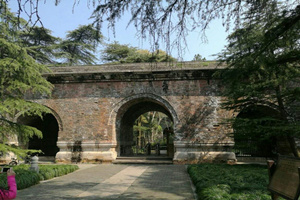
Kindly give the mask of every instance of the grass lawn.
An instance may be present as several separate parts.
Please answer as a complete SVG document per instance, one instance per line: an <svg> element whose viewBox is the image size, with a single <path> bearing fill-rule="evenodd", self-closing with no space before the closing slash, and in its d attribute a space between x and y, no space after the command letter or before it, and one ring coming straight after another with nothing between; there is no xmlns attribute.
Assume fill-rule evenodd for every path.
<svg viewBox="0 0 300 200"><path fill-rule="evenodd" d="M192 165L188 166L188 172L193 182L196 187L196 191L199 200L257 200L271 200L270 192L267 190L268 182L268 173L267 166L259 165L238 165L216 164L201 164L197 165Z"/></svg>

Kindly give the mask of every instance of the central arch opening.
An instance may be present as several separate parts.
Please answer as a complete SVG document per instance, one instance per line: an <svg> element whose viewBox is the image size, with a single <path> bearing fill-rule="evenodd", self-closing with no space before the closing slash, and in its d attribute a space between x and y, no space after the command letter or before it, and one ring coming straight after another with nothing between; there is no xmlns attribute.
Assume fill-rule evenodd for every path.
<svg viewBox="0 0 300 200"><path fill-rule="evenodd" d="M138 98L130 101L124 104L119 110L117 117L117 148L118 156L158 156L173 157L174 151L173 139L174 135L173 128L173 118L169 111L162 103L150 98Z"/></svg>

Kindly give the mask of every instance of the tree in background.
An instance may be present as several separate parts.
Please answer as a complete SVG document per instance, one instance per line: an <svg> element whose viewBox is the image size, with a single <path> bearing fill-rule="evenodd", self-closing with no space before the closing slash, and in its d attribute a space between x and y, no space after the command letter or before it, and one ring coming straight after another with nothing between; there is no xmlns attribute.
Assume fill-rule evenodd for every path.
<svg viewBox="0 0 300 200"><path fill-rule="evenodd" d="M206 58L201 56L200 54L195 54L193 60L191 61L206 61Z"/></svg>
<svg viewBox="0 0 300 200"><path fill-rule="evenodd" d="M152 112L147 112L138 117L135 122L133 129L134 134L134 138L138 138L137 144L140 148L144 148L143 143L153 143L151 144L162 143L160 144L166 143L166 138L164 138L163 131L166 128L172 127L173 125L172 121L163 113L155 111L150 111Z"/></svg>
<svg viewBox="0 0 300 200"><path fill-rule="evenodd" d="M50 30L43 27L37 27L39 26L32 27L28 27L28 25L27 24L27 28L23 31L20 32L19 38L21 45L25 48L26 48L28 54L38 62L42 64L44 64L49 65L57 63L55 62L56 56L57 58L55 47L56 49L56 45L59 41L59 38L57 38L51 35L51 31Z"/></svg>
<svg viewBox="0 0 300 200"><path fill-rule="evenodd" d="M66 39L60 41L60 42L56 47L60 53L57 53L57 58L64 60L60 64L66 65L70 66L71 65L96 64L97 59L95 55L98 46L102 40L102 35L91 25L83 25L85 26L80 26L76 29L67 33Z"/></svg>
<svg viewBox="0 0 300 200"><path fill-rule="evenodd" d="M95 20L94 22L99 30L102 26L103 22L108 22L107 26L115 30L115 23L124 16L127 11L131 14L131 18L128 23L135 26L139 37L144 38L149 37L152 45L155 49L159 49L159 45L160 41L165 42L167 47L167 51L171 50L175 46L181 53L186 46L186 36L192 32L204 33L214 19L221 19L227 31L231 28L236 29L240 27L244 20L256 18L258 19L269 9L269 5L278 2L287 8L291 8L291 10L286 10L288 14L293 12L299 4L299 0L287 0L283 1L269 0L212 0L196 1L178 0L170 1L142 0L138 1L134 0L122 1L103 1L89 0L96 6L92 16ZM59 4L58 0L55 3Z"/></svg>
<svg viewBox="0 0 300 200"><path fill-rule="evenodd" d="M239 130L235 133L242 136L264 140L266 138L276 137L279 141L287 141L295 157L300 157L293 137L300 137L300 127L299 123L300 107L299 103L300 97L300 42L300 5L296 9L288 10L280 4L274 2L269 4L259 18L254 17L247 20L240 29L233 32L228 38L229 44L224 52L219 55L222 62L226 62L227 68L220 73L224 84L224 96L227 97L223 107L240 112L252 112L252 116L236 118L233 123ZM260 108L267 108L273 112L267 111L260 115L253 115L258 112ZM279 153L282 153L279 146L277 146Z"/></svg>
<svg viewBox="0 0 300 200"><path fill-rule="evenodd" d="M176 59L169 55L164 51L160 50L158 50L152 53L150 51L142 49L139 49L135 47L130 47L132 46L124 44L120 44L117 42L113 42L115 43L107 44L103 51L101 51L102 53L102 59L104 62L121 63L135 63L156 62L171 62L176 61Z"/></svg>
<svg viewBox="0 0 300 200"><path fill-rule="evenodd" d="M137 48L129 46L131 45L119 44L119 43L115 41L114 43L108 44L106 46L101 52L101 59L105 62L125 62L128 57L138 50L137 49Z"/></svg>
<svg viewBox="0 0 300 200"><path fill-rule="evenodd" d="M166 43L168 55L174 45L178 47L179 53L186 47L186 36L192 32L205 33L211 22L215 19L222 19L223 25L227 30L231 29L238 29L245 20L256 18L259 19L269 9L269 5L275 3L279 2L286 8L287 14L291 14L299 4L300 0L285 0L281 1L277 0L212 0L194 1L180 0L168 1L146 0L109 1L105 0L88 0L88 5L94 6L94 11L91 17L94 19L94 24L99 31L101 31L102 25L107 22L107 27L111 28L115 32L115 23L128 13L132 15L127 25L132 24L136 27L137 35L141 38L149 37L153 47L158 51L160 41ZM39 1L17 0L19 9L17 15L19 16L25 12L34 24L40 22L39 11L38 13ZM53 3L59 7L60 0L56 0ZM81 0L73 0L75 6ZM0 0L0 3L8 2L11 0ZM283 27L284 30L290 27Z"/></svg>
<svg viewBox="0 0 300 200"><path fill-rule="evenodd" d="M51 93L52 85L43 78L41 74L50 71L47 67L38 63L27 53L27 49L22 47L18 35L19 37L21 31L18 27L19 23L17 18L2 4L0 4L0 83L0 151L3 152L11 151L19 155L25 152L10 145L10 139L16 139L17 136L19 140L25 142L35 135L42 138L42 133L38 130L32 127L19 124L13 121L16 114L25 115L34 115L42 117L42 114L51 112L46 107L24 99L25 94L29 92L34 94L45 95L50 95ZM20 22L25 24L25 21Z"/></svg>

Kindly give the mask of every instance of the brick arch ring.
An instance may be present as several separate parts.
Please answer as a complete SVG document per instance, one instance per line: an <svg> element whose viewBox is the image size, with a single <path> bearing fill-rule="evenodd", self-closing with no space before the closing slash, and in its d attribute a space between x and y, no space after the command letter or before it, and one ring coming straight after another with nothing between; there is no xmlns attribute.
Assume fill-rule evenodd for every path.
<svg viewBox="0 0 300 200"><path fill-rule="evenodd" d="M62 130L63 132L63 124L61 119L57 113L56 111L49 107L45 105L42 105L48 108L51 112L48 114L52 114L56 120L58 124L58 135ZM16 122L17 122L17 119L21 116L21 112L20 112L15 115L17 116L15 116L13 121Z"/></svg>
<svg viewBox="0 0 300 200"><path fill-rule="evenodd" d="M112 106L113 108L110 113L108 123L109 121L109 125L113 125L114 124L119 110L122 106L131 101L143 98L151 100L153 100L159 104L163 105L166 109L171 115L173 119L174 125L178 123L179 121L178 115L177 114L173 107L168 101L161 97L160 96L149 93L144 93L142 94L138 94L127 97L116 103Z"/></svg>

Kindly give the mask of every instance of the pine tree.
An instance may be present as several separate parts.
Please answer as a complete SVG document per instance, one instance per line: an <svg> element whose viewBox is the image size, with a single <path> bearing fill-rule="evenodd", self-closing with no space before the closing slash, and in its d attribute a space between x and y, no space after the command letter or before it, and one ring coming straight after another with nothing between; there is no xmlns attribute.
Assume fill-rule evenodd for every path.
<svg viewBox="0 0 300 200"><path fill-rule="evenodd" d="M94 6L94 11L91 17L94 21L96 27L100 32L104 23L115 32L116 23L127 14L131 14L128 24L133 24L137 31L137 36L144 38L148 37L150 39L153 49L158 50L160 41L164 41L166 43L168 55L171 49L176 46L180 51L186 47L186 39L188 34L192 32L203 33L208 29L211 22L216 19L221 19L223 25L227 30L239 28L245 19L255 18L259 19L264 11L269 9L269 5L277 2L288 8L296 9L297 5L299 6L299 0L286 0L282 1L276 0L208 0L195 1L181 0L168 1L146 0L128 0L124 1L92 0L88 0L89 5ZM29 13L30 19L37 18L35 22L39 22L39 13L33 11L38 10L38 4L34 1L18 0L19 8L25 8L18 11L20 15L23 11ZM55 0L55 5L60 6L60 0ZM9 0L0 0L0 2L9 2ZM81 0L74 0L75 5ZM281 27L287 30L288 27ZM27 9L26 8L31 8L31 10Z"/></svg>
<svg viewBox="0 0 300 200"><path fill-rule="evenodd" d="M21 45L25 48L26 48L28 54L38 62L42 64L51 65L52 63L52 65L56 63L56 45L59 41L59 38L57 38L51 35L51 31L50 30L43 27L37 27L39 26L32 27L28 27L27 25L27 27L24 31L20 32L20 39Z"/></svg>
<svg viewBox="0 0 300 200"><path fill-rule="evenodd" d="M286 140L290 143L291 150L295 156L299 156L294 139L295 136L300 137L299 113L300 91L299 83L300 71L300 46L299 42L300 38L300 6L292 12L274 3L266 11L266 13L259 18L253 18L245 23L242 28L238 29L228 37L229 43L225 51L220 54L220 60L227 63L227 68L220 73L223 81L225 101L224 107L239 112L245 113L246 111L252 114L247 117L236 118L233 122L235 128L239 128L239 135L263 140L267 138L275 137L281 140ZM264 114L260 115L254 115L259 112L260 108L266 108ZM272 115L270 111L274 111Z"/></svg>
<svg viewBox="0 0 300 200"><path fill-rule="evenodd" d="M43 78L41 74L45 72L49 72L48 68L36 62L27 52L26 48L20 46L18 35L20 34L18 19L16 19L9 9L2 5L0 8L0 66L0 151L3 152L11 151L17 154L21 154L23 151L10 145L10 141L18 139L19 141L26 142L31 137L35 135L42 138L42 133L37 129L17 123L14 119L17 115L36 115L42 117L43 113L51 112L47 108L39 104L24 99L25 95L29 93L50 96L52 85Z"/></svg>
<svg viewBox="0 0 300 200"><path fill-rule="evenodd" d="M97 50L98 44L100 44L102 40L102 37L96 29L90 25L86 25L84 26L80 26L76 29L67 33L66 39L61 41L57 46L58 51L57 58L64 60L60 63L65 65L69 65L95 64L96 59L95 53Z"/></svg>

